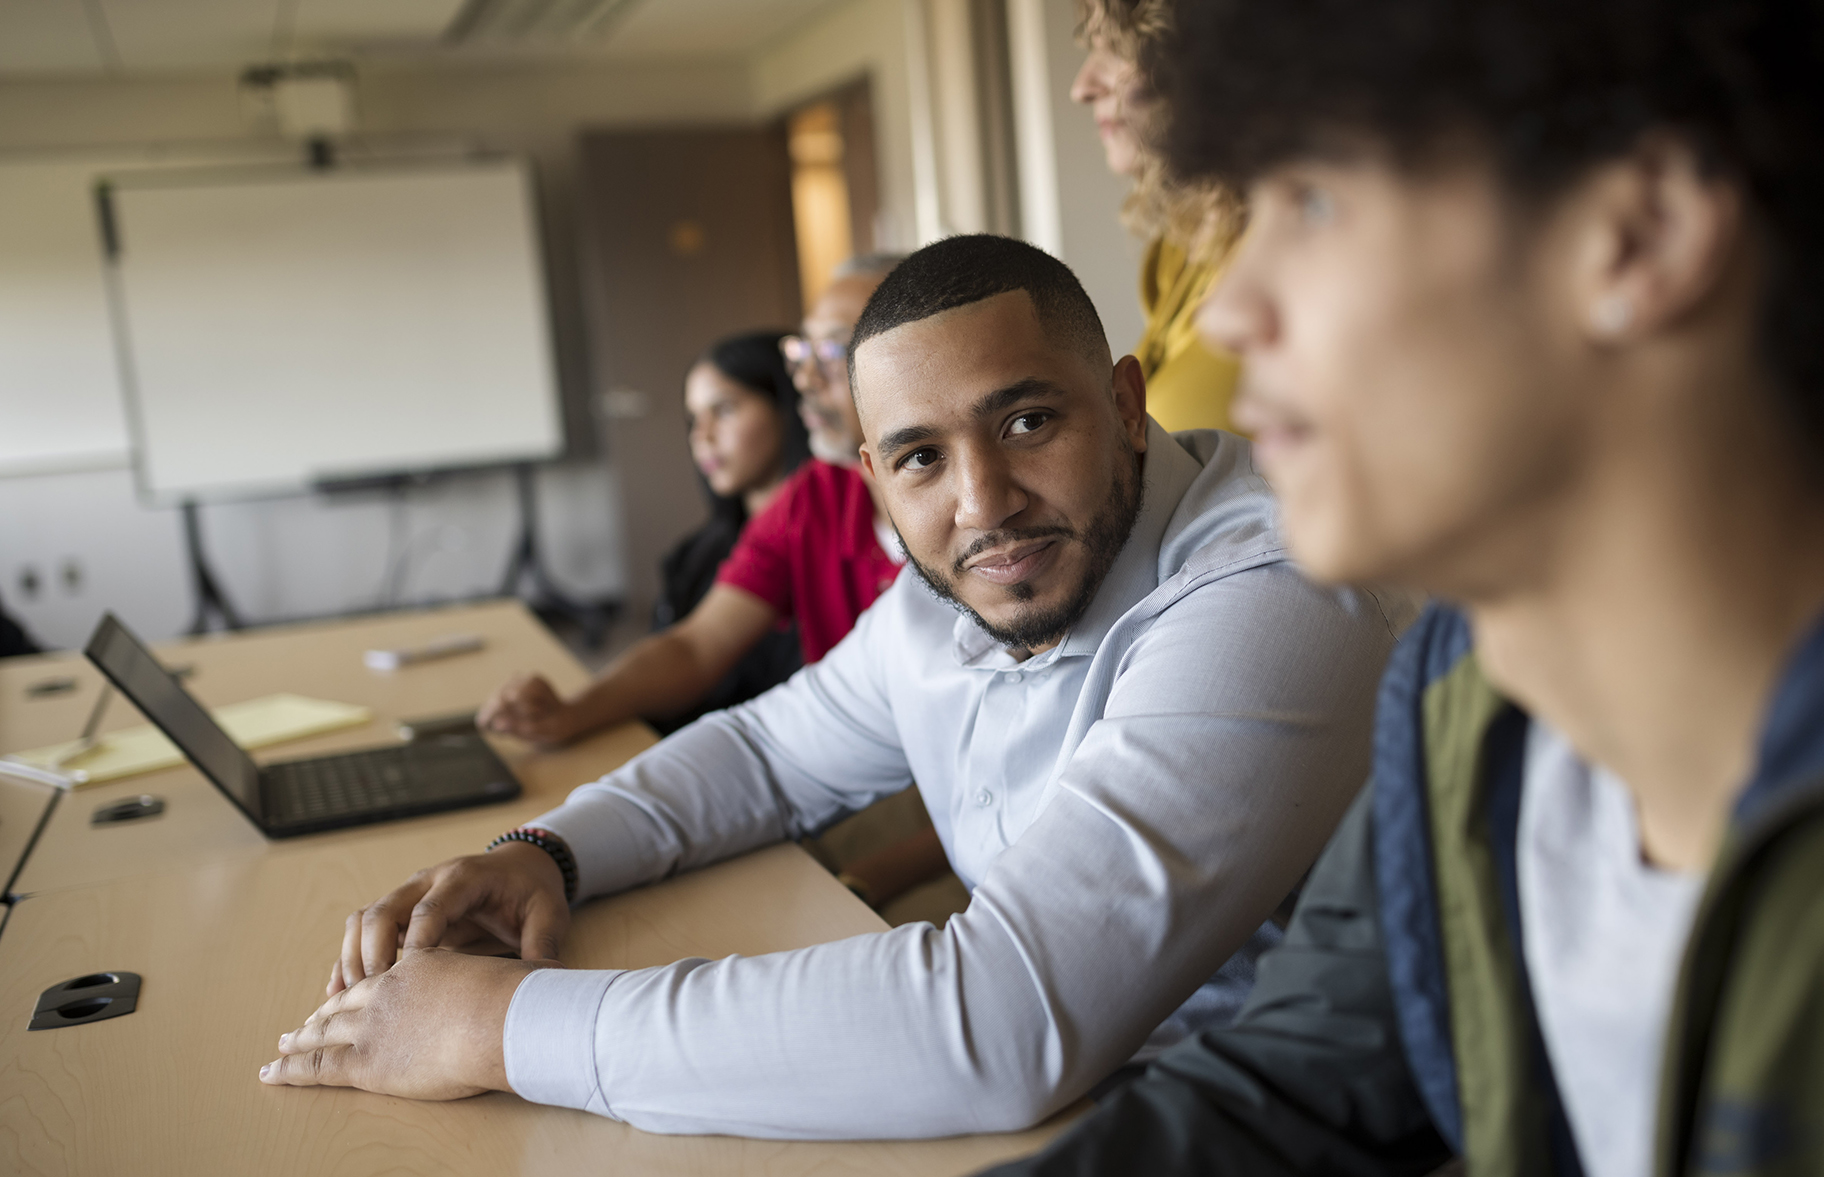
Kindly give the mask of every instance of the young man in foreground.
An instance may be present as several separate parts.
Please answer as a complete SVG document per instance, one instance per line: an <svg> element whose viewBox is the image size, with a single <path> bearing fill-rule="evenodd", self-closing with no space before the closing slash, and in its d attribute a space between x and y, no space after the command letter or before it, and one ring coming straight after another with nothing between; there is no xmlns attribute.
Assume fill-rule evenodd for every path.
<svg viewBox="0 0 1824 1177"><path fill-rule="evenodd" d="M1472 1174L1809 1174L1824 1171L1824 324L1824 7L1722 0L1388 0L1369 6L1306 0L1185 2L1173 103L1180 165L1250 182L1252 228L1201 325L1247 364L1244 410L1297 557L1324 580L1400 582L1456 603L1426 615L1396 654L1382 687L1373 782L1318 863L1282 948L1268 955L1240 1023L1183 1044L1042 1156L999 1173L1425 1173L1458 1152Z"/></svg>
<svg viewBox="0 0 1824 1177"><path fill-rule="evenodd" d="M350 986L282 1042L266 1082L351 1084L397 1094L447 1098L507 1086L529 1099L597 1111L654 1131L835 1138L935 1136L1026 1127L1064 1106L1143 1049L1231 1017L1252 978L1252 960L1279 935L1267 917L1303 873L1365 776L1373 686L1393 638L1372 597L1314 589L1286 563L1244 441L1218 432L1169 436L1147 419L1137 361L1113 362L1093 307L1068 269L1036 248L1003 238L962 236L920 250L885 279L857 325L850 365L869 469L917 573L900 577L828 656L751 703L707 717L592 785L494 851L424 871L352 923L338 969ZM813 830L915 780L972 903L940 931L924 923L793 952L604 973L553 969L572 900L615 892ZM521 946L522 961L465 956L433 947L477 924Z"/></svg>

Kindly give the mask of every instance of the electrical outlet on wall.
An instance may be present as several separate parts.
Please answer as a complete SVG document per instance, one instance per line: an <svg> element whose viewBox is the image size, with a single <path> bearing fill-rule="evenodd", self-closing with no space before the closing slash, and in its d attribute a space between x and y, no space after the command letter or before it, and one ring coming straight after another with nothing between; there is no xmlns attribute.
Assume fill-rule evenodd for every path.
<svg viewBox="0 0 1824 1177"><path fill-rule="evenodd" d="M181 633L194 608L180 522L176 511L149 511L137 502L130 469L120 468L0 479L0 594L6 609L42 646L79 650L89 638L103 609L112 609L149 640L161 641Z"/></svg>

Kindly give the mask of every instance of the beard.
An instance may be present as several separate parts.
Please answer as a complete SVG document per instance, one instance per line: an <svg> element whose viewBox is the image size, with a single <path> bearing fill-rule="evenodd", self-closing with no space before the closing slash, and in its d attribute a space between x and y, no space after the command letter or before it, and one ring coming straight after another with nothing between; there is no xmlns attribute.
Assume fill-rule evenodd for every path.
<svg viewBox="0 0 1824 1177"><path fill-rule="evenodd" d="M800 418L806 429L809 450L814 457L828 464L852 468L858 465L860 444L848 422L838 411L827 409L801 398L799 404Z"/></svg>
<svg viewBox="0 0 1824 1177"><path fill-rule="evenodd" d="M828 464L852 468L858 464L859 447L853 443L845 430L838 428L807 429L808 447L812 456Z"/></svg>
<svg viewBox="0 0 1824 1177"><path fill-rule="evenodd" d="M980 537L953 562L948 575L922 562L907 549L909 563L930 591L966 615L1004 647L1028 650L1060 640L1085 614L1129 537L1138 515L1142 496L1141 456L1124 443L1125 461L1119 464L1114 481L1101 507L1084 528L1049 526L995 530ZM967 573L966 562L989 548L1047 538L1082 542L1088 558L1078 583L1062 602L1049 609L1020 609L1006 625L993 624L961 599L955 589L956 582ZM1017 602L1030 602L1037 594L1030 583L1020 581L1004 590Z"/></svg>

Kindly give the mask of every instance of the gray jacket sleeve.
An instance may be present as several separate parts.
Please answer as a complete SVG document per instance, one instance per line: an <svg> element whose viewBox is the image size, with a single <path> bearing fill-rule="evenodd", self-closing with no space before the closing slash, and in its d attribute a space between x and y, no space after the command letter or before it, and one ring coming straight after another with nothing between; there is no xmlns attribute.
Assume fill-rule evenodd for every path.
<svg viewBox="0 0 1824 1177"><path fill-rule="evenodd" d="M1310 875L1284 943L1260 958L1257 985L1236 1024L1226 1029L1208 1031L1163 1053L1143 1077L1125 1086L1039 1155L992 1169L992 1177L1058 1177L1093 1174L1357 1174L1374 1177L1429 1173L1449 1159L1449 1150L1432 1126L1401 1051L1378 924L1372 856L1370 790L1364 789Z"/></svg>

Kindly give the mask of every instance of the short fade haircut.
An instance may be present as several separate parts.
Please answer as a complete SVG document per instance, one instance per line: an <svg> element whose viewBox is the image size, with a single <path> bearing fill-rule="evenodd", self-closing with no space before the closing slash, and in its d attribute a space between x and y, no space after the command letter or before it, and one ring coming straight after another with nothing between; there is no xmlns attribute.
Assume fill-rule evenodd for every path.
<svg viewBox="0 0 1824 1177"><path fill-rule="evenodd" d="M1062 262L1040 249L1017 239L987 234L952 236L914 252L890 272L869 299L855 327L849 347L851 390L857 387L854 381L854 356L865 341L907 324L1002 294L1023 290L1031 300L1046 336L1102 364L1112 364L1109 348L1097 310L1073 272Z"/></svg>
<svg viewBox="0 0 1824 1177"><path fill-rule="evenodd" d="M837 279L859 276L876 276L888 274L899 264L905 260L906 254L886 252L873 252L851 256L837 266L832 276Z"/></svg>
<svg viewBox="0 0 1824 1177"><path fill-rule="evenodd" d="M1153 48L1148 64L1173 113L1165 150L1175 172L1242 183L1295 158L1384 151L1395 165L1416 171L1465 138L1487 151L1508 194L1537 204L1558 195L1595 167L1631 151L1650 131L1665 130L1688 142L1711 171L1741 186L1753 225L1769 244L1761 310L1761 357L1784 392L1785 408L1808 437L1814 465L1824 452L1824 109L1824 5L1814 0L1253 0L1176 0L1177 38Z"/></svg>

